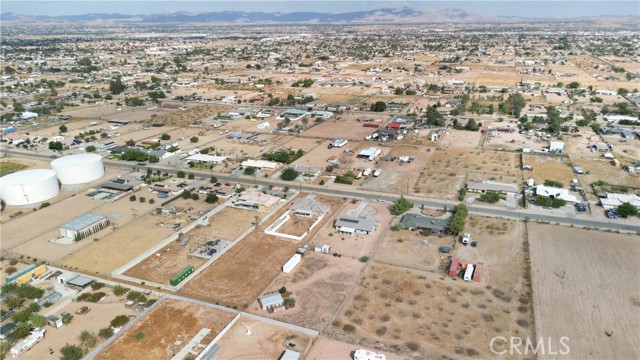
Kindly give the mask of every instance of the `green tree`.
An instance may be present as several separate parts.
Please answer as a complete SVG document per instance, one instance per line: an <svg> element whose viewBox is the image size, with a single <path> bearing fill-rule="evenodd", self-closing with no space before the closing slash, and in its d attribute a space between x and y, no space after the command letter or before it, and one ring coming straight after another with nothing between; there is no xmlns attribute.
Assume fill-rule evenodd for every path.
<svg viewBox="0 0 640 360"><path fill-rule="evenodd" d="M117 95L122 93L126 89L126 85L123 84L120 76L117 76L114 80L110 82L109 90L113 95Z"/></svg>
<svg viewBox="0 0 640 360"><path fill-rule="evenodd" d="M214 184L218 182L218 178L215 176L211 176L210 181L210 183L214 183Z"/></svg>
<svg viewBox="0 0 640 360"><path fill-rule="evenodd" d="M385 102L381 101L378 101L376 102L370 106L370 111L375 112L383 112L386 110L387 106Z"/></svg>
<svg viewBox="0 0 640 360"><path fill-rule="evenodd" d="M132 139L130 139L126 141L125 145L131 147L131 146L135 146L135 141Z"/></svg>
<svg viewBox="0 0 640 360"><path fill-rule="evenodd" d="M64 133L68 132L68 127L67 129L66 125L62 124L64 125L59 126L59 129L60 133Z"/></svg>
<svg viewBox="0 0 640 360"><path fill-rule="evenodd" d="M256 174L256 170L257 171L255 167L247 166L249 167L245 167L243 173L244 175L253 176Z"/></svg>
<svg viewBox="0 0 640 360"><path fill-rule="evenodd" d="M299 174L294 168L288 167L282 171L280 178L283 180L287 181L291 181L295 180L298 176Z"/></svg>
<svg viewBox="0 0 640 360"><path fill-rule="evenodd" d="M192 180L196 177L195 176L193 173L189 173L188 175L188 179Z"/></svg>
<svg viewBox="0 0 640 360"><path fill-rule="evenodd" d="M197 143L199 140L200 139L196 136L192 136L190 139L190 142L193 143Z"/></svg>
<svg viewBox="0 0 640 360"><path fill-rule="evenodd" d="M487 192L489 193L484 193L480 195L479 200L482 202L491 203L495 203L499 201L500 199L500 195L497 193Z"/></svg>
<svg viewBox="0 0 640 360"><path fill-rule="evenodd" d="M507 100L508 107L509 111L513 116L518 117L519 117L522 110L525 106L526 102L524 98L521 94L516 93L514 94L510 94Z"/></svg>
<svg viewBox="0 0 640 360"><path fill-rule="evenodd" d="M165 133L161 135L161 140L170 140L171 138L172 137L168 134Z"/></svg>
<svg viewBox="0 0 640 360"><path fill-rule="evenodd" d="M580 83L576 81L574 81L567 85L568 88L573 89L578 89L580 87Z"/></svg>
<svg viewBox="0 0 640 360"><path fill-rule="evenodd" d="M84 353L83 349L79 347L74 345L66 344L65 346L60 349L60 360L80 360L84 357Z"/></svg>
<svg viewBox="0 0 640 360"><path fill-rule="evenodd" d="M126 293L126 289L122 286L120 285L116 285L113 290L114 295L119 296L121 296L125 294Z"/></svg>
<svg viewBox="0 0 640 360"><path fill-rule="evenodd" d="M176 174L177 177L180 178L185 178L186 174L184 171L178 171Z"/></svg>
<svg viewBox="0 0 640 360"><path fill-rule="evenodd" d="M220 200L219 199L217 195L213 193L208 193L205 199L205 202L211 204L216 203Z"/></svg>
<svg viewBox="0 0 640 360"><path fill-rule="evenodd" d="M46 324L46 320L44 316L36 313L32 313L29 317L29 322L35 327L41 327L45 325Z"/></svg>
<svg viewBox="0 0 640 360"><path fill-rule="evenodd" d="M449 232L456 235L461 232L464 228L466 220L468 213L468 208L463 204L459 204L454 207L453 214L450 220L447 228Z"/></svg>
<svg viewBox="0 0 640 360"><path fill-rule="evenodd" d="M87 152L94 153L96 152L96 147L94 145L90 145L85 148L86 153Z"/></svg>
<svg viewBox="0 0 640 360"><path fill-rule="evenodd" d="M617 211L620 216L624 218L626 218L630 216L637 216L639 212L637 208L633 205L629 203L625 203L617 207Z"/></svg>
<svg viewBox="0 0 640 360"><path fill-rule="evenodd" d="M619 95L623 96L627 95L630 91L628 89L624 88L619 88L617 92L618 92Z"/></svg>
<svg viewBox="0 0 640 360"><path fill-rule="evenodd" d="M394 210L395 214L399 215L404 213L413 208L413 203L405 198L402 194L394 203Z"/></svg>
<svg viewBox="0 0 640 360"><path fill-rule="evenodd" d="M20 339L24 338L29 334L32 329L33 328L31 324L26 322L25 322L18 324L13 333L13 337L16 339Z"/></svg>

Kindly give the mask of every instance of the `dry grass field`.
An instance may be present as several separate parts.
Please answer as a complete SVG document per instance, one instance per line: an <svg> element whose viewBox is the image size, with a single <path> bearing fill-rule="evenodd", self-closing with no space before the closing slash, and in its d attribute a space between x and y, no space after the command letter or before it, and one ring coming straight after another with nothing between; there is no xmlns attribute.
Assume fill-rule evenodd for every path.
<svg viewBox="0 0 640 360"><path fill-rule="evenodd" d="M138 360L142 357L150 359L171 359L183 347L203 328L207 328L211 330L208 335L199 343L205 346L232 320L233 314L189 303L169 299L164 301L126 332L120 335L117 340L108 346L94 358L98 360L116 359L121 360Z"/></svg>
<svg viewBox="0 0 640 360"><path fill-rule="evenodd" d="M423 194L429 197L450 200L457 198L457 193L468 178L468 173L472 173L476 176L482 176L499 181L508 181L519 176L520 168L518 154L511 153L461 149L450 149L442 150L436 149L421 156L416 162L423 167L410 178L413 193Z"/></svg>
<svg viewBox="0 0 640 360"><path fill-rule="evenodd" d="M640 245L636 235L625 235L549 225L529 224L533 286L533 296L536 330L536 336L552 339L556 345L562 336L569 337L570 359L638 359L640 355L640 272L635 264L640 256ZM541 359L558 358L550 355L540 355ZM607 336L607 331L613 335Z"/></svg>
<svg viewBox="0 0 640 360"><path fill-rule="evenodd" d="M470 231L479 244L477 248L456 246L454 253L462 262L485 263L481 282L466 282L448 277L443 271L450 263L445 259L440 267L419 267L413 264L405 265L383 265L385 258L378 255L339 318L333 325L333 331L343 340L369 347L380 342L382 347L412 358L434 358L446 356L452 358L498 358L490 352L488 343L495 336L532 336L531 302L525 274L525 257L524 225L515 221L478 217L471 217L465 231Z"/></svg>
<svg viewBox="0 0 640 360"><path fill-rule="evenodd" d="M531 166L534 170L530 171L526 171L522 174L526 178L533 178L536 184L540 184L548 179L561 182L567 186L575 176L572 168L568 160L564 158L554 158L546 156L527 155L523 155L523 164Z"/></svg>
<svg viewBox="0 0 640 360"><path fill-rule="evenodd" d="M376 261L393 264L400 264L404 266L412 266L426 270L433 271L437 271L441 265L449 262L448 257L438 252L439 246L451 246L455 241L454 236L445 236L441 237L433 236L425 236L416 231L404 230L387 232L384 241L376 253ZM427 244L422 242L427 239Z"/></svg>
<svg viewBox="0 0 640 360"><path fill-rule="evenodd" d="M219 359L278 359L282 353L286 350L285 345L294 344L296 345L287 347L297 352L304 353L311 343L312 338L308 335L254 320L246 318L240 318L219 341L220 350L217 354ZM251 327L251 335L247 335L245 326Z"/></svg>
<svg viewBox="0 0 640 360"><path fill-rule="evenodd" d="M589 170L590 174L579 175L581 182L585 185L591 184L600 180L604 181L611 184L631 186L632 187L640 187L640 178L629 175L626 171L619 167L615 167L609 160L602 159L594 160L574 159L574 163L580 166L585 172Z"/></svg>
<svg viewBox="0 0 640 360"><path fill-rule="evenodd" d="M309 137L328 140L338 138L344 138L350 140L362 140L368 135L373 133L377 129L373 128L363 127L363 123L356 120L362 118L379 119L378 124L382 124L382 122L387 120L389 116L381 115L375 117L361 116L354 114L348 114L346 115L334 115L334 117L321 123L302 133L305 137Z"/></svg>

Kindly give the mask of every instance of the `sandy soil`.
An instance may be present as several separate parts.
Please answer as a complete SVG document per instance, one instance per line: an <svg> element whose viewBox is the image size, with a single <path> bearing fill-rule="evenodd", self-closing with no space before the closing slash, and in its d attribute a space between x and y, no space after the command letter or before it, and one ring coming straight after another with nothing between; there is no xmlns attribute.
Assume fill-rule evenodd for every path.
<svg viewBox="0 0 640 360"><path fill-rule="evenodd" d="M373 128L363 127L363 123L356 120L362 118L377 120L380 121L375 123L381 124L388 120L388 116L384 115L370 116L372 117L355 114L343 114L341 115L335 115L330 119L304 132L302 136L320 139L324 139L345 138L349 140L362 140L366 136L373 133L377 129Z"/></svg>
<svg viewBox="0 0 640 360"><path fill-rule="evenodd" d="M563 335L569 338L570 357L578 359L631 359L640 357L640 348L638 340L640 336L640 272L637 267L622 264L633 264L640 256L640 246L635 235L625 235L547 225L529 224L529 230L534 296L536 335L553 339L553 343L557 345ZM541 355L541 359L549 359L557 357ZM609 331L613 333L611 337L605 335Z"/></svg>
<svg viewBox="0 0 640 360"><path fill-rule="evenodd" d="M104 303L72 303L61 310L74 315L74 317L69 324L57 329L50 326L44 327L47 331L45 338L21 357L19 359L30 360L60 359L60 349L67 344L80 345L79 335L86 330L93 334L98 341L97 346L105 340L97 335L100 329L109 327L110 320L119 315L138 315L135 310L124 308L124 302ZM74 312L83 306L89 306L91 311L83 315L78 315ZM52 348L55 352L51 355L47 349Z"/></svg>
<svg viewBox="0 0 640 360"><path fill-rule="evenodd" d="M149 214L138 218L134 222L127 225L97 242L93 242L92 245L82 249L63 259L62 263L69 268L80 269L93 273L109 274L115 269L123 265L152 246L161 241L174 231L166 227L161 227L156 225L162 219L154 215Z"/></svg>
<svg viewBox="0 0 640 360"><path fill-rule="evenodd" d="M165 301L154 309L125 333L96 356L95 359L103 360L110 359L125 359L138 360L143 353L145 358L162 359L169 359L183 347L204 327L213 330L200 342L203 346L201 350L223 329L233 317L232 314L193 304L170 299ZM136 340L135 335L142 332L145 337L141 340Z"/></svg>
<svg viewBox="0 0 640 360"><path fill-rule="evenodd" d="M523 249L524 224L513 221L478 217L471 217L466 228L479 243L477 248L456 246L454 254L461 262L484 263L484 271L480 282L467 282L450 278L443 273L450 263L444 259L440 266L429 267L402 263L388 265L385 259L390 246L385 243L373 260L372 264L350 301L332 328L341 339L367 347L379 341L382 351L391 351L414 358L449 356L453 358L462 358L478 356L483 358L496 357L489 351L488 342L495 336L532 336L531 310L522 303L530 300L524 276L525 255ZM355 333L345 329L345 325L355 325ZM419 350L410 351L411 342L417 343ZM520 326L515 320L526 320ZM405 246L404 240L398 247ZM390 232L389 237L398 233ZM424 323L423 318L430 319Z"/></svg>
<svg viewBox="0 0 640 360"><path fill-rule="evenodd" d="M529 165L534 169L531 171L524 171L523 176L528 179L533 178L536 184L540 184L548 179L562 182L566 188L575 176L572 168L568 160L564 158L554 158L545 156L527 155L523 155L523 164Z"/></svg>
<svg viewBox="0 0 640 360"><path fill-rule="evenodd" d="M218 358L223 359L244 359L248 360L259 359L278 359L283 352L287 349L286 345L295 343L295 347L288 347L288 349L304 353L309 346L312 338L308 335L254 320L246 318L240 318L219 341L220 349L217 354ZM251 335L247 335L247 327L251 329Z"/></svg>
<svg viewBox="0 0 640 360"><path fill-rule="evenodd" d="M448 129L447 133L443 135L437 143L437 147L452 148L463 148L474 149L478 147L482 136L481 132L475 132L451 129ZM430 145L430 141L425 141L426 145ZM425 132L425 137L429 133Z"/></svg>
<svg viewBox="0 0 640 360"><path fill-rule="evenodd" d="M349 288L355 279L363 264L356 259L348 257L335 257L330 254L316 253L311 250L304 257L301 263L289 274L282 273L267 287L266 292L271 290L276 291L284 286L289 294L296 300L296 306L280 313L268 313L262 310L257 302L252 303L248 311L261 315L321 331L328 325L343 299L346 297Z"/></svg>
<svg viewBox="0 0 640 360"><path fill-rule="evenodd" d="M268 235L263 232L270 222L262 224L240 242L183 287L181 291L191 296L220 302L224 304L234 304L240 306L249 305L275 277L284 264L303 243ZM334 212L342 200L336 198L322 197L315 198L324 204L329 205ZM316 229L309 233L309 238L313 238L314 234L331 216L327 215L321 224L317 225ZM287 208L283 207L279 212L273 215L272 219L277 219Z"/></svg>
<svg viewBox="0 0 640 360"><path fill-rule="evenodd" d="M315 340L311 349L305 358L308 360L324 360L347 359L351 359L354 351L361 348L359 345L355 345L324 337L320 337ZM388 352L384 354L388 360L400 360L405 358L393 353ZM375 351L374 347L367 350Z"/></svg>
<svg viewBox="0 0 640 360"><path fill-rule="evenodd" d="M593 160L574 159L574 163L580 166L585 172L589 171L590 175L583 174L578 176L583 185L587 185L595 182L601 180L611 184L624 185L635 187L640 187L640 178L629 175L627 172L620 167L613 166L611 162L605 159Z"/></svg>
<svg viewBox="0 0 640 360"><path fill-rule="evenodd" d="M437 271L441 264L448 263L448 256L439 253L438 248L441 246L451 246L455 241L454 236L445 236L441 237L433 236L426 236L422 235L416 231L404 230L387 232L384 241L376 253L376 260L384 263L401 264L404 266L412 266L426 270ZM428 244L423 243L424 239L428 241Z"/></svg>

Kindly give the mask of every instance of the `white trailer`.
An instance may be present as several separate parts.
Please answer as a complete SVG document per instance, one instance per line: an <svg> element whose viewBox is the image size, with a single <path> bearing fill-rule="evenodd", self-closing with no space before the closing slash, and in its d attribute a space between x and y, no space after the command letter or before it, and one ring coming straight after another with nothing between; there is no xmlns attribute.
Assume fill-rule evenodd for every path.
<svg viewBox="0 0 640 360"><path fill-rule="evenodd" d="M368 168L366 168L363 173L363 177L364 175L365 177L370 175L372 173L372 169Z"/></svg>
<svg viewBox="0 0 640 360"><path fill-rule="evenodd" d="M31 331L29 336L13 347L10 351L13 357L17 357L21 354L27 351L36 344L42 340L45 336L46 330L42 328L36 328Z"/></svg>
<svg viewBox="0 0 640 360"><path fill-rule="evenodd" d="M288 274L289 273L300 263L302 257L301 255L296 253L297 254L294 254L292 258L283 265L282 270L283 272Z"/></svg>
<svg viewBox="0 0 640 360"><path fill-rule="evenodd" d="M471 281L472 279L473 273L475 268L473 264L468 264L467 268L464 274L464 280L467 281Z"/></svg>
<svg viewBox="0 0 640 360"><path fill-rule="evenodd" d="M354 352L354 360L386 360L386 356L382 353L379 353L364 349L359 349Z"/></svg>
<svg viewBox="0 0 640 360"><path fill-rule="evenodd" d="M338 147L339 148L345 146L348 142L348 140L346 139L336 139L332 142L332 146L334 147Z"/></svg>
<svg viewBox="0 0 640 360"><path fill-rule="evenodd" d="M381 173L381 169L376 169L373 174L374 177L378 177Z"/></svg>

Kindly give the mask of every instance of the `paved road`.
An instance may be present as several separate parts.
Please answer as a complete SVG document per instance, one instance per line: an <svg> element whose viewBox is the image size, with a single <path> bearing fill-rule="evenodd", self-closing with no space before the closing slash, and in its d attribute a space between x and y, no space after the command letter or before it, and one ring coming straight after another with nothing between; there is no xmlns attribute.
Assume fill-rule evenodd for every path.
<svg viewBox="0 0 640 360"><path fill-rule="evenodd" d="M334 184L330 187L306 184L302 182L290 182L269 178L256 178L249 176L210 172L196 169L184 170L205 178L216 176L220 181L237 182L249 184L280 186L287 186L291 188L298 188L303 191L319 194L357 198L374 201L378 199L383 199L387 202L393 202L398 196L393 194L363 190L345 185ZM474 205L468 207L471 214L555 223L608 230L640 233L640 223L631 224L608 220L604 221L585 218L576 218L552 214L545 214L533 209L505 209L488 206ZM133 163L109 160L104 160L104 166L126 170L149 167L166 172L175 174L179 170L175 168L156 164L145 166L139 166ZM414 206L443 209L452 209L457 203L421 197L409 196L407 198L414 202ZM18 151L6 151L6 153L15 156L45 159L50 159L49 155Z"/></svg>

